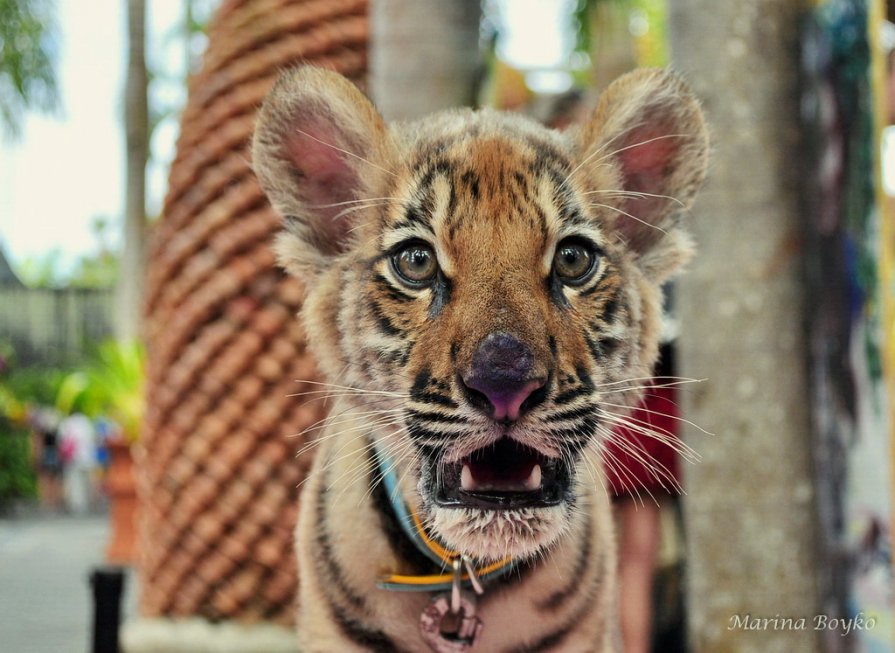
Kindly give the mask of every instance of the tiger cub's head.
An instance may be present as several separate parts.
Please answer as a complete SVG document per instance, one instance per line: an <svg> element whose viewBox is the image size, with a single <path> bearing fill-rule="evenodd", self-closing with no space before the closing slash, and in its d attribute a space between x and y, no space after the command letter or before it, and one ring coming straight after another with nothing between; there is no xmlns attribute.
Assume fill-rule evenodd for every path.
<svg viewBox="0 0 895 653"><path fill-rule="evenodd" d="M370 415L368 438L396 464L406 501L420 511L425 525L449 547L482 560L533 555L554 543L570 523L581 485L598 482L582 452L597 447L637 396L657 356L661 284L691 256L691 241L678 223L706 174L708 139L700 107L681 80L663 70L640 70L619 79L603 95L586 125L560 133L519 116L490 111L453 110L410 123L388 125L356 87L336 74L306 66L283 76L263 104L254 138L254 166L268 196L285 220L286 230L277 243L281 262L307 284L304 317L310 344L329 383L360 389L348 399L359 414Z"/></svg>

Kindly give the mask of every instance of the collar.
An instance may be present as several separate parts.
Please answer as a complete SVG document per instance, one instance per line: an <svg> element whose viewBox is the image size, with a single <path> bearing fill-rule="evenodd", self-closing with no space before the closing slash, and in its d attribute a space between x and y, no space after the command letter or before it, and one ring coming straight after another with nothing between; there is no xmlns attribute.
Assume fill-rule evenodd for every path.
<svg viewBox="0 0 895 653"><path fill-rule="evenodd" d="M417 513L411 510L403 500L399 490L396 466L380 448L373 446L381 478L391 505L401 529L422 554L429 558L443 572L430 575L411 575L389 574L382 576L376 585L381 589L396 591L425 592L453 590L456 595L461 587L470 587L478 594L484 593L483 583L501 577L513 569L516 563L510 557L491 564L477 567L468 556L445 548L427 533Z"/></svg>

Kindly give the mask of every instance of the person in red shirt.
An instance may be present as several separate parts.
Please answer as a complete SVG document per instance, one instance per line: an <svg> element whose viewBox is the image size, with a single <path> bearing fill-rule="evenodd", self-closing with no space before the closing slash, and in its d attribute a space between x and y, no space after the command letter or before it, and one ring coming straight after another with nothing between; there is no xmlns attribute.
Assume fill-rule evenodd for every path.
<svg viewBox="0 0 895 653"><path fill-rule="evenodd" d="M633 410L628 420L630 427L618 427L605 445L604 460L609 489L612 494L618 536L621 633L625 653L649 653L652 649L653 583L660 537L660 513L663 503L680 493L677 446L679 411L676 401L677 389L671 376L671 350L665 345L655 379L648 381L641 404Z"/></svg>

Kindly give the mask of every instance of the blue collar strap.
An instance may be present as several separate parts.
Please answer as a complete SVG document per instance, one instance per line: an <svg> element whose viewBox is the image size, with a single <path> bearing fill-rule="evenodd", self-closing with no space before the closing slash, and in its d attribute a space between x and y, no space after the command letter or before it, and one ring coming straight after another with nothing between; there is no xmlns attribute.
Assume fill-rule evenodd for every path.
<svg viewBox="0 0 895 653"><path fill-rule="evenodd" d="M500 577L515 568L515 563L510 557L492 564L476 568L469 557L445 548L427 534L418 515L410 510L401 497L395 465L378 447L374 447L380 475L393 510L404 533L420 551L441 569L442 573L423 576L410 576L394 574L381 577L377 585L382 590L428 592L452 590L455 596L461 587L471 587L478 595L484 592L482 583Z"/></svg>

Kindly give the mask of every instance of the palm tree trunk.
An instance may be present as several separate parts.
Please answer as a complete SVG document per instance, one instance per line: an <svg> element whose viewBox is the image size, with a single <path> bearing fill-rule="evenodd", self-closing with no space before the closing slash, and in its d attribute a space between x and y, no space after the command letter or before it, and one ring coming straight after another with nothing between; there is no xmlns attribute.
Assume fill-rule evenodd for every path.
<svg viewBox="0 0 895 653"><path fill-rule="evenodd" d="M479 29L481 10L479 0L378 0L371 4L371 30L370 90L375 103L388 120L416 118L443 108L473 104L475 81L479 63Z"/></svg>
<svg viewBox="0 0 895 653"><path fill-rule="evenodd" d="M687 469L685 507L687 537L689 629L694 653L721 651L755 652L822 650L815 633L794 628L743 629L734 619L748 615L810 618L819 613L815 557L816 523L813 496L803 296L798 239L800 220L798 195L799 167L792 163L799 144L799 110L797 95L799 25L804 5L800 0L749 0L727 3L714 0L679 0L669 5L673 66L685 73L705 105L714 136L713 169L689 221L701 250L691 271L679 282L678 309L682 325L678 348L681 375L710 381L684 395L687 418L718 435L709 439L684 426L684 438L702 453L703 461Z"/></svg>
<svg viewBox="0 0 895 653"><path fill-rule="evenodd" d="M140 336L140 330L145 263L146 209L145 170L149 153L149 126L147 93L148 79L145 60L145 0L127 0L127 11L129 48L125 99L126 179L124 230L124 241L119 272L116 301L116 333L119 339L134 340Z"/></svg>

